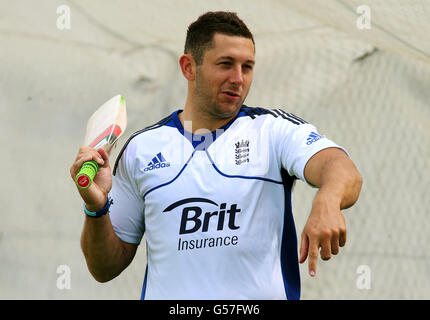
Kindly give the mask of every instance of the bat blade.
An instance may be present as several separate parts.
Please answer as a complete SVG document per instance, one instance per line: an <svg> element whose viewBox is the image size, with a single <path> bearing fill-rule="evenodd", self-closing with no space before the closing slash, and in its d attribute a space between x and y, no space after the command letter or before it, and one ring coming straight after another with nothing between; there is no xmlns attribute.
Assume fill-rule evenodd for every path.
<svg viewBox="0 0 430 320"><path fill-rule="evenodd" d="M86 133L83 144L97 149L103 146L105 150L109 153L113 145L126 128L127 123L126 110L126 106L124 98L120 95L116 95L97 109L88 121L87 126Z"/></svg>
<svg viewBox="0 0 430 320"><path fill-rule="evenodd" d="M116 95L101 106L94 112L88 121L84 141L84 145L97 149L102 148L109 154L115 143L125 130L127 125L126 106L124 97L121 95ZM80 171L76 177L75 182L79 189L87 189L91 184L99 169L98 164L94 161L88 161L83 164Z"/></svg>

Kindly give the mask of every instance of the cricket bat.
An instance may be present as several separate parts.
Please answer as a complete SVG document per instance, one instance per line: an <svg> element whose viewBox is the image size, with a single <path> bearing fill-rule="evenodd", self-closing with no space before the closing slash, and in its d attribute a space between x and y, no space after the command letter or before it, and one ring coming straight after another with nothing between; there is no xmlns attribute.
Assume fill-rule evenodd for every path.
<svg viewBox="0 0 430 320"><path fill-rule="evenodd" d="M97 149L101 147L109 154L112 148L125 130L127 125L126 106L124 98L122 95L116 95L98 108L89 119L87 123L86 134L84 140L84 145ZM76 184L78 188L83 189L89 188L99 169L99 165L94 161L88 161L83 163L81 168L75 179Z"/></svg>

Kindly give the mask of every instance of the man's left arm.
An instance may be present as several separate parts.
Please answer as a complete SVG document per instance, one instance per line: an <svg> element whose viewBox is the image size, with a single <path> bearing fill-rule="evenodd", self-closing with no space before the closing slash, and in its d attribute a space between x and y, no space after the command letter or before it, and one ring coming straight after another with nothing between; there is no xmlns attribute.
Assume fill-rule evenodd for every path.
<svg viewBox="0 0 430 320"><path fill-rule="evenodd" d="M320 189L313 200L312 209L302 233L301 237L300 258L300 263L305 262L308 256L309 272L311 276L315 276L320 247L322 260L329 260L332 254L336 255L339 251L339 247L345 246L347 233L345 220L341 210L351 207L357 200L359 196L362 184L362 178L355 165L345 152L338 148L328 148L320 151L311 157L307 163L304 170L304 175L308 183Z"/></svg>

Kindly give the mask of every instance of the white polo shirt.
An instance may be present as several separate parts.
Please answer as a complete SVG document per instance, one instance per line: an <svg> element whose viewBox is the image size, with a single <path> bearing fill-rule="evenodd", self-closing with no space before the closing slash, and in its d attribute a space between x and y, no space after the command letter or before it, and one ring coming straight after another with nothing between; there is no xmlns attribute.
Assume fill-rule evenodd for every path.
<svg viewBox="0 0 430 320"><path fill-rule="evenodd" d="M154 125L133 134L122 150L115 164L112 190L110 194L114 202L110 209L110 216L114 230L121 240L138 245L145 233L147 253L147 263L141 299L300 299L300 282L297 239L292 212L292 195L295 179L304 180L304 169L307 162L315 153L326 148L339 146L317 132L314 126L295 116L278 109L251 108L243 105L239 114L225 126L213 132L202 135L193 135L184 129L178 117L180 109Z"/></svg>

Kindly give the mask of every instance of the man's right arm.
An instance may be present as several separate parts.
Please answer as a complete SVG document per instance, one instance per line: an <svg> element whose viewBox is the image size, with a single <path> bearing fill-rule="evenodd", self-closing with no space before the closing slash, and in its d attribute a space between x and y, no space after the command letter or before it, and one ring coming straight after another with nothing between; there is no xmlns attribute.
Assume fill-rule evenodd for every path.
<svg viewBox="0 0 430 320"><path fill-rule="evenodd" d="M83 230L81 238L81 247L85 257L89 271L98 282L106 282L111 280L117 276L130 264L134 257L137 249L137 245L128 243L121 241L114 231L109 215L107 214L98 218L86 216ZM102 149L97 150L83 146L79 151L78 155L70 170L71 177L74 180L82 165L86 161L94 160L99 164L100 168L90 187L85 190L78 189L79 192L88 210L94 212L98 211L103 208L107 201L109 193L112 187L112 176L109 164L108 154Z"/></svg>
<svg viewBox="0 0 430 320"><path fill-rule="evenodd" d="M109 213L99 218L94 218L86 216L83 230L81 238L81 247L86 260L89 271L98 282L106 282L111 280L117 276L130 264L134 257L137 249L137 245L128 243L121 241L114 231L110 220Z"/></svg>

